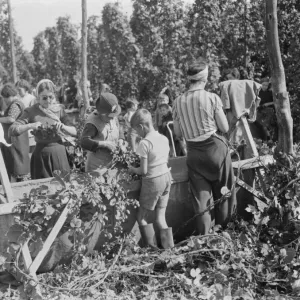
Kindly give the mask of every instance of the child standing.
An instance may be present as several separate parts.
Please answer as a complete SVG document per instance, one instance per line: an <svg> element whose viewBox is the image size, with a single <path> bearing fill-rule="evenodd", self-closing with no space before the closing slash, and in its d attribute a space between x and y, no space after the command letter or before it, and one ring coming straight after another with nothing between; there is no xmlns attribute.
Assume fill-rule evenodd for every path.
<svg viewBox="0 0 300 300"><path fill-rule="evenodd" d="M146 218L149 212L155 210L155 217L156 223L160 231L161 245L166 249L174 246L172 228L169 228L166 222L165 215L168 202L171 185L171 176L170 171L167 165L169 150L169 143L167 138L159 133L154 129L150 112L145 109L140 109L131 117L131 126L142 138L136 152L140 157L140 167L136 168L130 167L128 172L142 175L142 186L140 196L140 206L137 213L137 221L139 225L143 241L146 245L156 247L156 240L153 225L147 223Z"/></svg>
<svg viewBox="0 0 300 300"><path fill-rule="evenodd" d="M136 131L132 128L130 122L133 115L136 111L138 107L138 102L136 99L132 98L131 98L126 101L126 106L127 112L124 116L125 124L127 128L127 141L133 152L136 152L136 150L138 142L138 135Z"/></svg>
<svg viewBox="0 0 300 300"><path fill-rule="evenodd" d="M162 116L161 112L160 107L162 104L166 104L168 106L168 110L171 112L172 110L170 106L169 105L169 98L166 94L162 93L158 95L157 106L155 111L154 120L154 125L155 129L157 129L160 134L162 131Z"/></svg>

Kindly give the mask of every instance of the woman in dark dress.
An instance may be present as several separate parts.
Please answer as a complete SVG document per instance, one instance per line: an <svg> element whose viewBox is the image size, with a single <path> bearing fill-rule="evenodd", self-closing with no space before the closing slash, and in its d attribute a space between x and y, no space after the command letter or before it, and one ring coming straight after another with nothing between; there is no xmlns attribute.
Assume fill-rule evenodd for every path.
<svg viewBox="0 0 300 300"><path fill-rule="evenodd" d="M4 137L7 142L12 145L9 147L2 144L1 148L8 174L10 178L14 177L14 179L18 181L22 181L28 175L30 171L29 160L29 141L28 134L24 133L18 136L11 137L9 134L9 130L11 126L22 114L25 108L23 103L19 101L17 96L18 92L14 85L10 84L5 84L1 92L5 106L3 113L3 117L0 117L0 122L2 125L4 133Z"/></svg>
<svg viewBox="0 0 300 300"><path fill-rule="evenodd" d="M53 177L53 172L57 170L62 171L70 171L70 168L67 157L66 149L63 143L63 135L76 136L76 128L72 126L68 126L68 119L63 106L56 103L55 92L55 86L50 80L44 79L38 83L36 90L37 93L38 103L30 107L25 109L21 117L11 126L10 131L12 136L17 136L30 130L39 130L40 134L35 134L36 146L31 158L31 178L34 179ZM41 130L41 125L45 128L54 128L54 130Z"/></svg>

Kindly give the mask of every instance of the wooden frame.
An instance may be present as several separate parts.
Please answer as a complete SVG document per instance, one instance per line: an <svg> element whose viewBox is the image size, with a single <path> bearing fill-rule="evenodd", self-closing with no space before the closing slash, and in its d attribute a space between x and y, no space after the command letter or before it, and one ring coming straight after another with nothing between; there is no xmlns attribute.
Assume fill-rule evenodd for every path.
<svg viewBox="0 0 300 300"><path fill-rule="evenodd" d="M72 199L70 199L58 219L47 238L42 248L37 255L33 261L28 247L28 241L24 243L21 247L21 251L25 267L27 274L33 279L32 286L32 295L35 300L43 299L38 282L36 274L37 271L42 262L65 222L67 218L68 213L71 206ZM2 184L3 188L5 192L7 203L3 204L0 204L0 215L9 215L14 213L14 208L21 202L13 202L14 200L12 188L9 180L1 150L0 152L0 177Z"/></svg>

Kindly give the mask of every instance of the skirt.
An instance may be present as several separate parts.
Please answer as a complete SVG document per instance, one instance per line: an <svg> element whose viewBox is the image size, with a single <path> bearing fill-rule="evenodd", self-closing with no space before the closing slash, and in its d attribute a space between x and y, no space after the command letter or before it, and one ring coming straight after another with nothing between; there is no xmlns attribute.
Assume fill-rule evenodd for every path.
<svg viewBox="0 0 300 300"><path fill-rule="evenodd" d="M204 141L200 142L187 142L187 163L190 183L193 196L193 205L196 213L201 213L201 208L203 207L200 196L204 187L210 186L210 187L214 202L222 197L221 188L226 187L232 191L231 197L226 201L230 201L228 203L230 215L236 205L234 186L234 175L229 149L224 138L214 135Z"/></svg>
<svg viewBox="0 0 300 300"><path fill-rule="evenodd" d="M2 144L0 144L0 147L3 158L5 165L7 173L9 178L12 176L13 170L13 159L11 151L11 147L8 147Z"/></svg>
<svg viewBox="0 0 300 300"><path fill-rule="evenodd" d="M16 177L26 175L30 173L30 167L29 146L29 137L27 131L19 136L13 137L11 137L12 147L11 145L11 150L13 161L13 167L12 174Z"/></svg>
<svg viewBox="0 0 300 300"><path fill-rule="evenodd" d="M31 179L38 179L54 177L54 171L70 172L70 168L67 156L66 147L58 143L45 144L37 143L34 151L31 158Z"/></svg>

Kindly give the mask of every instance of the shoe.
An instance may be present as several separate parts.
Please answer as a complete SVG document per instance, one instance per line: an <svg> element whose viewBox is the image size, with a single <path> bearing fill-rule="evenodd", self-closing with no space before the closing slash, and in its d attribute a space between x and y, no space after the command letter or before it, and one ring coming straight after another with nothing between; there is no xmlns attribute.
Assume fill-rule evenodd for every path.
<svg viewBox="0 0 300 300"><path fill-rule="evenodd" d="M147 247L148 246L155 248L157 248L157 243L154 228L152 223L143 226L139 226L140 231L141 233L143 244L143 246Z"/></svg>
<svg viewBox="0 0 300 300"><path fill-rule="evenodd" d="M160 232L161 244L164 249L173 248L174 246L173 236L172 229L170 226L169 228L163 229L160 230Z"/></svg>

